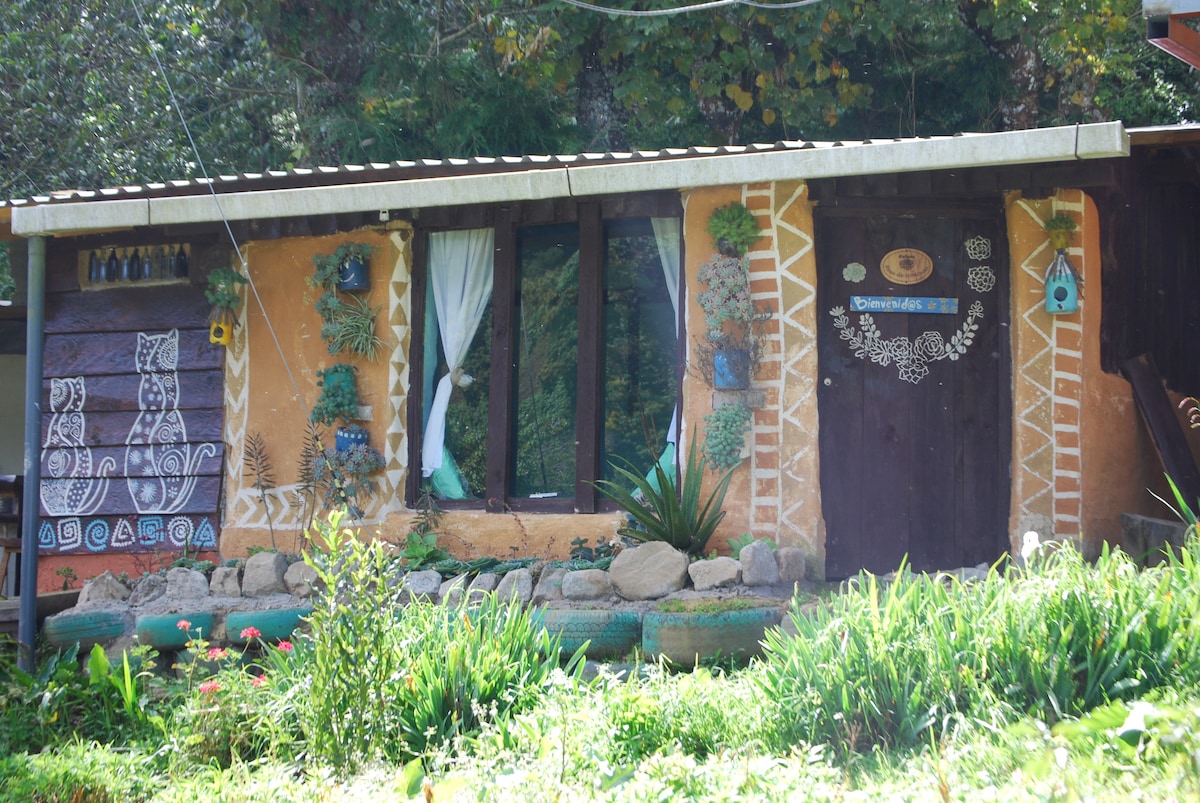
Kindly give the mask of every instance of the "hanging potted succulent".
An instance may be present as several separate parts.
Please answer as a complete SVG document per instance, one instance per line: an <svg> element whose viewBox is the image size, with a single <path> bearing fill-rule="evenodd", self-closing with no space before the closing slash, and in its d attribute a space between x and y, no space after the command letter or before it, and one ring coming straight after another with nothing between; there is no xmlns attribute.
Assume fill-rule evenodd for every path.
<svg viewBox="0 0 1200 803"><path fill-rule="evenodd" d="M210 343L228 346L232 339L232 330L237 324L236 312L242 301L239 286L247 283L247 278L238 272L228 267L221 267L210 272L207 278L208 286L204 293L211 306L208 320L210 324Z"/></svg>
<svg viewBox="0 0 1200 803"><path fill-rule="evenodd" d="M347 506L354 517L363 516L358 501L361 496L373 493L375 485L371 475L383 469L385 464L382 454L376 449L364 443L358 443L343 449L327 449L313 461L314 475L323 492L325 504L332 509Z"/></svg>
<svg viewBox="0 0 1200 803"><path fill-rule="evenodd" d="M365 445L368 440L367 431L360 426L349 423L358 417L359 398L354 367L343 363L339 363L317 372L317 384L321 389L321 394L310 414L310 419L315 423L330 427L340 419L343 423L336 431L336 449L342 451L356 445Z"/></svg>
<svg viewBox="0 0 1200 803"><path fill-rule="evenodd" d="M349 304L334 296L331 301L324 296L316 303L323 320L321 335L331 355L347 352L374 361L384 342L376 333L376 317L382 308L370 306L369 297L355 297Z"/></svg>
<svg viewBox="0 0 1200 803"><path fill-rule="evenodd" d="M338 246L332 254L313 256L314 274L308 281L312 287L331 291L356 292L369 289L368 263L373 250L371 246L361 243L349 242Z"/></svg>

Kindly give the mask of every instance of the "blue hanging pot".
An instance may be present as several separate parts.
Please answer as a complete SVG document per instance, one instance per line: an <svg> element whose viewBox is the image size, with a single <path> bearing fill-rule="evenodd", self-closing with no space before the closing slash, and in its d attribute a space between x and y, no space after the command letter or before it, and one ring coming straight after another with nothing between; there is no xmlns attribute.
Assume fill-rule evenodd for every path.
<svg viewBox="0 0 1200 803"><path fill-rule="evenodd" d="M366 445L368 442L368 434L367 430L357 426L351 427L339 427L335 434L335 447L337 451L342 452L346 451L353 446L360 445Z"/></svg>
<svg viewBox="0 0 1200 803"><path fill-rule="evenodd" d="M750 365L749 352L745 349L718 349L713 352L713 384L715 389L722 390L741 390L749 387L749 371Z"/></svg>
<svg viewBox="0 0 1200 803"><path fill-rule="evenodd" d="M346 259L342 264L339 270L339 279L337 289L344 292L357 292L369 289L369 280L366 262L359 257L353 256Z"/></svg>

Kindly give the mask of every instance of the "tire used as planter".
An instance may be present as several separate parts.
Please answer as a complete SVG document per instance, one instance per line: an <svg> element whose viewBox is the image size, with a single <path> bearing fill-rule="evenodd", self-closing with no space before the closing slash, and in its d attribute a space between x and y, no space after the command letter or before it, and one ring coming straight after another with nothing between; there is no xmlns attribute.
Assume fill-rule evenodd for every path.
<svg viewBox="0 0 1200 803"><path fill-rule="evenodd" d="M303 617L307 616L312 610L309 605L278 609L255 611L240 611L230 612L225 618L226 638L231 643L244 644L252 640L241 637L241 633L248 628L252 627L259 631L260 635L255 637L263 642L274 642L288 639L301 623Z"/></svg>
<svg viewBox="0 0 1200 803"><path fill-rule="evenodd" d="M643 619L642 646L647 658L662 656L678 664L692 666L703 660L720 656L744 659L761 654L761 643L766 629L778 625L782 616L777 608L751 608L713 612L647 612Z"/></svg>
<svg viewBox="0 0 1200 803"><path fill-rule="evenodd" d="M155 615L143 615L136 618L135 631L139 643L149 645L157 649L182 649L193 637L211 639L214 625L214 615L208 612L190 612ZM186 632L178 627L179 620L187 620L192 625Z"/></svg>
<svg viewBox="0 0 1200 803"><path fill-rule="evenodd" d="M566 609L546 609L542 615L540 624L553 636L560 636L560 650L571 655L586 642L590 642L586 651L586 657L593 659L617 658L627 655L642 641L642 612L632 611Z"/></svg>
<svg viewBox="0 0 1200 803"><path fill-rule="evenodd" d="M63 647L78 643L81 651L90 650L94 645L106 643L122 636L128 627L129 621L127 614L115 611L93 611L82 613L74 613L68 612L46 619L43 628L43 634L47 642L56 647Z"/></svg>

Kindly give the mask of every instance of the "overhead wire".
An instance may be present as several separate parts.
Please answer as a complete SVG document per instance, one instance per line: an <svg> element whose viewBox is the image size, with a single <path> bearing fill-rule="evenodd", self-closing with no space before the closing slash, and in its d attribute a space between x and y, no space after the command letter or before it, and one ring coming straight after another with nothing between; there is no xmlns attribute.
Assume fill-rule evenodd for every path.
<svg viewBox="0 0 1200 803"><path fill-rule="evenodd" d="M712 0L671 8L644 10L621 9L598 5L580 0L559 0L565 4L587 10L620 16L643 17L652 17L673 15L738 5L762 9L792 9L812 5L824 0L793 0L789 2L775 3L758 0Z"/></svg>
<svg viewBox="0 0 1200 803"><path fill-rule="evenodd" d="M250 272L248 263L221 205L219 195L215 189L215 184L208 174L204 160L200 153L168 75L157 53L136 0L129 0L131 4L149 51L167 90L172 104L176 111L201 173L213 199L229 239L232 244L259 309L282 362L298 403L305 412L307 418L309 411L303 400L299 387L287 358Z"/></svg>

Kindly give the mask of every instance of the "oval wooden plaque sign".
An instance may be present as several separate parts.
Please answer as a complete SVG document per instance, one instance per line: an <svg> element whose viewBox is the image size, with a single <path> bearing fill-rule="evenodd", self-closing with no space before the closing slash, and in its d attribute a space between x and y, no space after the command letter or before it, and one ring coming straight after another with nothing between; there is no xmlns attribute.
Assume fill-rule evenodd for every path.
<svg viewBox="0 0 1200 803"><path fill-rule="evenodd" d="M887 253L881 260L880 269L885 278L896 284L903 285L910 285L919 283L929 278L933 270L933 262L930 256L923 251L913 248L900 248Z"/></svg>

